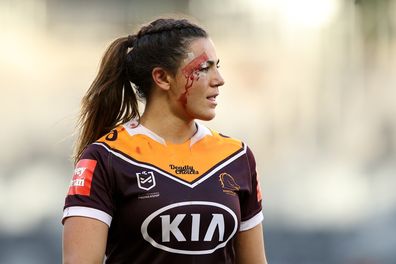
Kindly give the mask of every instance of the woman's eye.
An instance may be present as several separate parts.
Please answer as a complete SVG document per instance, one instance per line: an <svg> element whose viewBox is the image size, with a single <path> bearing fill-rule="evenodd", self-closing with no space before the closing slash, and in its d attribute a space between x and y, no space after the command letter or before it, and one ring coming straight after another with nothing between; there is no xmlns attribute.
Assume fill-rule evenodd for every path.
<svg viewBox="0 0 396 264"><path fill-rule="evenodd" d="M199 71L203 72L207 72L210 68L211 67L203 67L199 69L201 70Z"/></svg>

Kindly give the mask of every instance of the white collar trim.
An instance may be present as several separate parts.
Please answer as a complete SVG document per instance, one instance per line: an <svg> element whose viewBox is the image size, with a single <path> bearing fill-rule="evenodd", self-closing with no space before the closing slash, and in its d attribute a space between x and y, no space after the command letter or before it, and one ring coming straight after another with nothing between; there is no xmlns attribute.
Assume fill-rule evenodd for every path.
<svg viewBox="0 0 396 264"><path fill-rule="evenodd" d="M141 134L145 135L158 142L161 144L166 145L166 141L161 137L152 131L140 124L135 120L131 120L124 124L123 125L124 127L131 136ZM195 134L191 137L190 142L190 147L205 137L205 136L212 135L211 131L206 127L196 122L197 130Z"/></svg>
<svg viewBox="0 0 396 264"><path fill-rule="evenodd" d="M211 131L206 127L196 122L197 123L195 123L197 127L197 131L192 137L190 140L190 147L196 143L197 142L204 138L205 136L212 135Z"/></svg>

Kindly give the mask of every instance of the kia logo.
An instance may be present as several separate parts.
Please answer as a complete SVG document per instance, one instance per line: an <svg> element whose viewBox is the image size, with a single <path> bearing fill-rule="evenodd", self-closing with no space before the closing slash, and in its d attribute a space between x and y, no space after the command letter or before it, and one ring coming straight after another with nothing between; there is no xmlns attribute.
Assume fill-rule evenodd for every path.
<svg viewBox="0 0 396 264"><path fill-rule="evenodd" d="M237 230L238 222L236 214L229 208L219 203L204 201L188 201L186 202L174 203L159 209L154 212L147 217L142 224L141 231L143 238L156 248L175 253L193 255L200 255L213 253L216 250L225 246L229 240L233 237Z"/></svg>

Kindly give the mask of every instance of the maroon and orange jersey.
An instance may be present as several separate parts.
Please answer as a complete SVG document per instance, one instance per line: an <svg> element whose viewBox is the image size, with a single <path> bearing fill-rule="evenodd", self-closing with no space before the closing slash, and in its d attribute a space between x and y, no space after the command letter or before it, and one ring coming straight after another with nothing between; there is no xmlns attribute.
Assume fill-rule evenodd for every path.
<svg viewBox="0 0 396 264"><path fill-rule="evenodd" d="M252 153L248 147L240 141L224 136L197 123L197 133L188 141L182 144L171 144L135 121L131 121L118 127L96 142L88 146L76 166L65 202L63 219L72 216L80 216L98 219L109 226L109 231L106 252L106 263L234 263L235 255L233 246L236 233L253 228L262 221L261 194L256 172L256 164Z"/></svg>

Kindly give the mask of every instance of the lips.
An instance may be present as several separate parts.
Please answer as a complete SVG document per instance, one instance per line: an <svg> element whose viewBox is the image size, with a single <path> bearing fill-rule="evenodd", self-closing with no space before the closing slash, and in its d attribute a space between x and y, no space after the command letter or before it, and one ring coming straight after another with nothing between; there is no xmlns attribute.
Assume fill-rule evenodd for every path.
<svg viewBox="0 0 396 264"><path fill-rule="evenodd" d="M216 101L216 96L217 98L218 94L216 94L206 97L208 100L212 101Z"/></svg>

